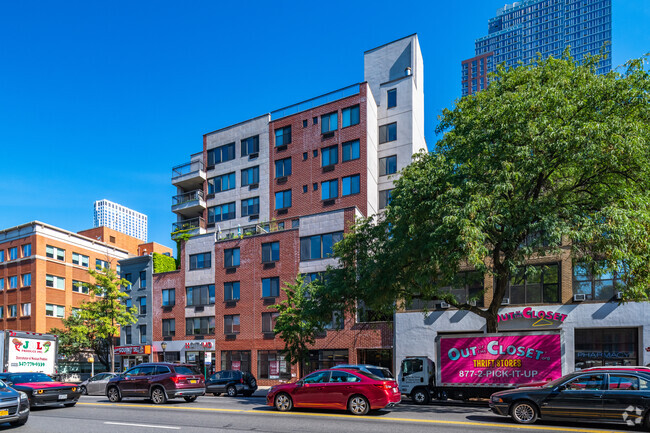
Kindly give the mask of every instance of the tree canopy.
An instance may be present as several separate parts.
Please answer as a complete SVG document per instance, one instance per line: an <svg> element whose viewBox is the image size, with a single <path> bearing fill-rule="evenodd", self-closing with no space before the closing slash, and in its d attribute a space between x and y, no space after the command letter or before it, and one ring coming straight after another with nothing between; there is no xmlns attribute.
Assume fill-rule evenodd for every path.
<svg viewBox="0 0 650 433"><path fill-rule="evenodd" d="M453 306L471 311L485 319L488 332L497 332L497 314L508 287L509 278L535 255L557 255L562 249L570 251L575 260L586 261L596 273L624 268L624 301L648 300L650 280L650 78L641 59L628 63L623 71L597 75L597 57L577 65L566 53L563 59L550 58L509 69L500 66L487 89L459 100L453 108L444 110L436 132L443 134L430 153L418 154L396 182L385 214L360 220L334 249L341 266L328 272L325 285L314 295L321 298L316 315L323 315L322 308L353 311L359 300L373 310L392 311L417 297L444 300ZM461 302L446 290L461 269L473 269L495 280L490 304L482 308L471 302Z"/></svg>

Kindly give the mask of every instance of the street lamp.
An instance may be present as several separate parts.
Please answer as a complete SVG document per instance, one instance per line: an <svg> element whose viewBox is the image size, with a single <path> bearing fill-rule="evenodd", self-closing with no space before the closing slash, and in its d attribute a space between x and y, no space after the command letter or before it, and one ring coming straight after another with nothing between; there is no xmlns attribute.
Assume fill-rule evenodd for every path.
<svg viewBox="0 0 650 433"><path fill-rule="evenodd" d="M161 345L161 347L163 351L163 362L167 361L166 360L165 352L167 347L167 343L166 342L162 342Z"/></svg>

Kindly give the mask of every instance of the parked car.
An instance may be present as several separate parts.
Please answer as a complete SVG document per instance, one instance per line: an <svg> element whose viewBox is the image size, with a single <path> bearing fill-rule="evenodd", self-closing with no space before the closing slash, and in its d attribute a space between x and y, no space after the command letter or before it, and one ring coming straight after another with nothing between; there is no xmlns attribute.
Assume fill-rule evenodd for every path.
<svg viewBox="0 0 650 433"><path fill-rule="evenodd" d="M288 411L295 407L347 410L356 415L364 415L373 410L391 407L400 402L401 396L397 383L393 380L386 380L362 370L344 369L334 369L332 370L319 370L294 383L282 384L271 387L267 395L267 404L274 407L280 411Z"/></svg>
<svg viewBox="0 0 650 433"><path fill-rule="evenodd" d="M30 408L29 398L26 393L16 390L6 385L4 382L0 381L0 423L9 423L13 426L20 426L25 424L29 418Z"/></svg>
<svg viewBox="0 0 650 433"><path fill-rule="evenodd" d="M205 394L205 384L203 376L195 370L193 366L189 365L166 363L144 363L131 368L122 374L110 379L106 387L106 395L111 402L118 402L127 397L149 398L156 404L163 404L169 399L182 397L189 402L195 401L197 397Z"/></svg>
<svg viewBox="0 0 650 433"><path fill-rule="evenodd" d="M105 373L100 373L80 383L79 388L82 395L106 395L106 385L108 384L109 380L118 375L118 373L103 372Z"/></svg>
<svg viewBox="0 0 650 433"><path fill-rule="evenodd" d="M38 407L58 405L63 405L70 408L76 404L80 396L80 392L77 385L72 383L67 383L54 381L51 377L43 373L26 373L1 373L0 378L5 384L18 391L24 392L28 397L30 407Z"/></svg>
<svg viewBox="0 0 650 433"><path fill-rule="evenodd" d="M618 423L632 426L643 425L650 428L650 371L614 368L575 372L538 387L521 388L494 393L490 399L490 409L498 415L511 416L514 421L523 424L532 424L538 419Z"/></svg>
<svg viewBox="0 0 650 433"><path fill-rule="evenodd" d="M377 376L384 379L389 379L396 380L388 368L384 367L371 365L367 364L341 364L332 368L334 369L338 369L342 368L347 369L360 370L368 372Z"/></svg>
<svg viewBox="0 0 650 433"><path fill-rule="evenodd" d="M255 377L251 373L234 370L222 370L211 375L206 381L206 392L212 393L216 396L226 393L229 397L234 397L241 394L247 397L252 395L258 387Z"/></svg>

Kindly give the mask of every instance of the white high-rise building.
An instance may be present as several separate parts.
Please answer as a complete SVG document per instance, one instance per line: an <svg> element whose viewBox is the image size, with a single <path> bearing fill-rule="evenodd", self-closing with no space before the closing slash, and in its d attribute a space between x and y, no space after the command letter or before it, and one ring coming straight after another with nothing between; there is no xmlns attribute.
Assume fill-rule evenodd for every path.
<svg viewBox="0 0 650 433"><path fill-rule="evenodd" d="M105 199L94 202L94 227L98 227L105 226L125 234L132 236L147 243L147 215L141 213Z"/></svg>

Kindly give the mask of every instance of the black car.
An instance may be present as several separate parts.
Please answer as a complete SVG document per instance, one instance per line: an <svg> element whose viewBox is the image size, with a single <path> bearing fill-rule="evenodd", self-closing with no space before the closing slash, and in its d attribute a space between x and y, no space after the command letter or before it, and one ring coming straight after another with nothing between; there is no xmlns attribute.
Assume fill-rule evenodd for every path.
<svg viewBox="0 0 650 433"><path fill-rule="evenodd" d="M643 425L650 428L650 373L634 369L624 370L614 368L589 371L576 372L538 387L522 388L497 392L490 397L490 409L498 415L511 416L514 421L523 424L532 424L538 419L617 423L632 426Z"/></svg>
<svg viewBox="0 0 650 433"><path fill-rule="evenodd" d="M26 372L22 373L1 373L0 378L3 382L18 391L26 393L31 407L39 407L61 405L68 407L74 406L77 402L81 394L77 384L71 383L57 382L49 376L43 373L37 373Z"/></svg>
<svg viewBox="0 0 650 433"><path fill-rule="evenodd" d="M255 378L251 373L234 370L223 370L211 375L206 381L206 393L212 393L217 396L225 392L229 397L234 397L241 394L247 397L251 396L257 388L257 383Z"/></svg>
<svg viewBox="0 0 650 433"><path fill-rule="evenodd" d="M26 393L13 389L5 384L4 382L0 381L0 424L9 422L13 426L17 426L24 425L28 420L30 409L29 399Z"/></svg>

